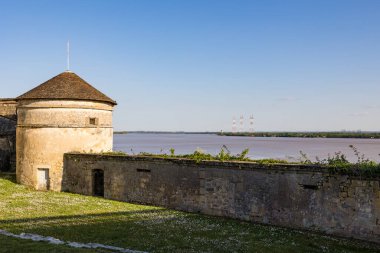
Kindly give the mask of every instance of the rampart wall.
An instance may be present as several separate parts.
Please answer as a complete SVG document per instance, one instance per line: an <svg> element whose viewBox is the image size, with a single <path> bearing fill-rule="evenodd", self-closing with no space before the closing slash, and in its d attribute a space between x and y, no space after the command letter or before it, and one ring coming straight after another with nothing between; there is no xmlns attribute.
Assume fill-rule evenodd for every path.
<svg viewBox="0 0 380 253"><path fill-rule="evenodd" d="M65 154L63 181L62 190L87 195L94 195L94 172L101 170L104 174L104 197L115 200L155 205L180 210L227 217L260 223L321 232L341 236L362 239L380 243L380 179L376 177L362 177L330 173L326 168L302 165L262 165L253 163L205 161L201 162L179 159L167 159L133 156L116 156L81 154Z"/></svg>
<svg viewBox="0 0 380 253"><path fill-rule="evenodd" d="M3 116L9 118L16 119L16 106L17 104L15 100L13 99L0 99L0 116Z"/></svg>
<svg viewBox="0 0 380 253"><path fill-rule="evenodd" d="M15 171L15 146L16 124L17 117L16 114L16 102L12 99L0 99L0 171Z"/></svg>

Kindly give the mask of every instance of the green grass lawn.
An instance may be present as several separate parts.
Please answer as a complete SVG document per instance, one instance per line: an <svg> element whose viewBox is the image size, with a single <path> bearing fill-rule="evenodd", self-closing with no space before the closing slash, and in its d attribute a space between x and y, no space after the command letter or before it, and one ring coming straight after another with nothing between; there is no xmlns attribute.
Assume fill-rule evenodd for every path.
<svg viewBox="0 0 380 253"><path fill-rule="evenodd" d="M55 237L61 240L88 243L92 242L121 247L133 250L153 252L316 252L380 252L380 246L360 241L330 237L311 233L267 226L258 225L247 222L169 210L164 208L125 203L98 198L66 193L44 192L34 191L15 183L13 175L0 174L0 229L18 234L23 232ZM53 245L46 242L36 242L8 237L0 235L0 252L113 252L104 250L86 249L77 249L62 245Z"/></svg>

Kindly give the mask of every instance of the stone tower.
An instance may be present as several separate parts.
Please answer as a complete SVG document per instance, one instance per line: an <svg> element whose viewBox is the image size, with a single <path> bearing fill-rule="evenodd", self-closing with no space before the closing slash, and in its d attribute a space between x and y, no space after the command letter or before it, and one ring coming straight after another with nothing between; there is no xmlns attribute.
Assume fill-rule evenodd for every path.
<svg viewBox="0 0 380 253"><path fill-rule="evenodd" d="M17 182L41 190L47 190L60 191L62 186L63 168L63 154L69 152L103 152L112 150L113 142L112 112L116 102L97 90L74 73L67 71L56 76L35 88L16 98L17 104L16 155L16 168Z"/></svg>

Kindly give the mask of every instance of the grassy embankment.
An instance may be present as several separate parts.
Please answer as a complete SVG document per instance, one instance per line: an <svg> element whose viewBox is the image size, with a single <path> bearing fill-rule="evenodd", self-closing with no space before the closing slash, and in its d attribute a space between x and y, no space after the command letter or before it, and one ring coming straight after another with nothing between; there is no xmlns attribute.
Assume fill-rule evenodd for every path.
<svg viewBox="0 0 380 253"><path fill-rule="evenodd" d="M95 242L136 250L152 252L380 252L380 246L355 240L341 239L311 233L260 225L228 219L174 211L158 207L138 205L85 196L66 193L42 192L35 191L14 183L14 176L0 174L0 228L18 234L24 232L50 236L66 241L73 241L86 243ZM87 249L76 249L65 246L10 238L0 235L0 252L111 252Z"/></svg>
<svg viewBox="0 0 380 253"><path fill-rule="evenodd" d="M235 136L258 137L287 137L308 138L355 138L376 139L380 139L380 132L251 132L253 133L247 132L224 132L222 133L218 133L218 135L225 136Z"/></svg>

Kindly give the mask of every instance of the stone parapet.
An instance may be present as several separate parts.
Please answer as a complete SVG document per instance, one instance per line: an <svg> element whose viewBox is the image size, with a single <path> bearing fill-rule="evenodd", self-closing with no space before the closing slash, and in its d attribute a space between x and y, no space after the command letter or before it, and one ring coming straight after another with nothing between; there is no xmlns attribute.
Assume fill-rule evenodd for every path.
<svg viewBox="0 0 380 253"><path fill-rule="evenodd" d="M13 99L0 99L0 116L6 117L7 118L16 119L16 110L17 102Z"/></svg>

